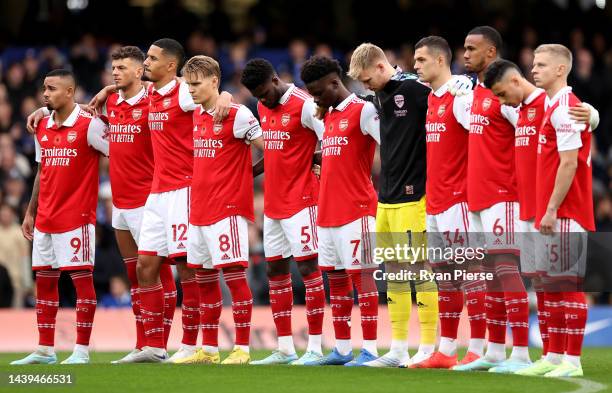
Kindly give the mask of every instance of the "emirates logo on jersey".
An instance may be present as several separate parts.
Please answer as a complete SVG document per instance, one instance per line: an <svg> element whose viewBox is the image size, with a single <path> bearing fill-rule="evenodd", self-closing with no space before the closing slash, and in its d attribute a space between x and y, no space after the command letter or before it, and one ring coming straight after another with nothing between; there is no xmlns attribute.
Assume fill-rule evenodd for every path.
<svg viewBox="0 0 612 393"><path fill-rule="evenodd" d="M163 100L162 103L163 108L168 108L170 106L171 102L171 98L167 98Z"/></svg>
<svg viewBox="0 0 612 393"><path fill-rule="evenodd" d="M489 98L485 98L482 103L482 107L483 111L487 111L490 107L492 103L492 100Z"/></svg>
<svg viewBox="0 0 612 393"><path fill-rule="evenodd" d="M75 131L69 131L67 135L67 141L70 143L74 142L77 138L77 132Z"/></svg>
<svg viewBox="0 0 612 393"><path fill-rule="evenodd" d="M218 135L221 131L223 127L224 126L220 123L215 123L213 126L213 131L215 135Z"/></svg>
<svg viewBox="0 0 612 393"><path fill-rule="evenodd" d="M537 110L536 112L536 108L529 108L527 112L527 118L530 122L534 120L536 116Z"/></svg>
<svg viewBox="0 0 612 393"><path fill-rule="evenodd" d="M139 120L142 116L142 110L140 109L134 109L132 112L132 118L135 120Z"/></svg>
<svg viewBox="0 0 612 393"><path fill-rule="evenodd" d="M341 131L345 131L348 127L348 119L341 119L339 123L339 128Z"/></svg>
<svg viewBox="0 0 612 393"><path fill-rule="evenodd" d="M282 115L281 119L281 123L283 126L287 126L289 123L290 119L290 115L287 113L286 113Z"/></svg>
<svg viewBox="0 0 612 393"><path fill-rule="evenodd" d="M438 114L438 117L442 117L444 114L446 109L446 105L444 104L439 106L437 114Z"/></svg>
<svg viewBox="0 0 612 393"><path fill-rule="evenodd" d="M404 96L400 94L394 96L394 101L398 108L402 108L404 104Z"/></svg>

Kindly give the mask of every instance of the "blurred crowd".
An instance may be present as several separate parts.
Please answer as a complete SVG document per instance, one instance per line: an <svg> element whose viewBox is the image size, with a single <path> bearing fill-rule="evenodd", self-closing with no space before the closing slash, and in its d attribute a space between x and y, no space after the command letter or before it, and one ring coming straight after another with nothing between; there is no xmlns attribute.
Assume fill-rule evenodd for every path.
<svg viewBox="0 0 612 393"><path fill-rule="evenodd" d="M13 47L0 53L0 307L31 307L34 303L30 258L31 246L22 236L20 226L30 195L35 167L33 137L26 132L25 119L30 113L42 105L41 94L42 79L49 70L60 68L71 68L78 77L77 100L84 103L102 87L111 83L109 53L120 44L103 44L90 34L84 34L75 44L64 48L54 46L33 48ZM598 109L602 121L596 131L592 150L594 179L593 194L597 227L598 231L612 231L612 95L608 94L612 89L612 47L602 34L587 35L579 28L568 33L567 41L575 56L570 82L578 96ZM324 43L313 45L301 39L295 39L284 49L267 48L257 32L251 37L220 43L210 35L196 29L184 43L189 55L204 54L218 58L223 72L222 89L232 93L235 100L248 106L256 113L254 99L239 82L241 69L251 57L265 57L273 63L284 80L302 85L299 77L301 64L312 54L321 54L338 58L346 69L351 53L339 51ZM108 166L105 162L101 167L94 279L101 307L129 306L129 290L121 257L118 252L111 225L111 191L108 179ZM256 305L267 303L268 292L262 240L263 198L260 179L256 182L255 209L257 218L249 232L251 263L249 278ZM533 51L539 42L538 34L535 29L528 27L523 30L522 45L503 55L516 62L528 77L533 57ZM408 71L413 69L413 44L406 44L398 48L389 48L386 53L391 62ZM63 277L61 284L61 305L74 305L74 294L68 278ZM456 46L452 67L454 74L464 73L462 46ZM301 282L295 270L295 299L303 299ZM360 83L347 79L347 84L352 91L364 92Z"/></svg>

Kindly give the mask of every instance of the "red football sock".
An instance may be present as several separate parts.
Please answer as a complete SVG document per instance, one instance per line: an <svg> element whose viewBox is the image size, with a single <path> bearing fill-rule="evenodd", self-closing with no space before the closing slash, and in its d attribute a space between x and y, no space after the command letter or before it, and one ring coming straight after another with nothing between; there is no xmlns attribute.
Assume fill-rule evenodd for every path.
<svg viewBox="0 0 612 393"><path fill-rule="evenodd" d="M542 289L543 289L541 285L534 285L534 289L536 290L537 302L537 313L539 324L539 328L541 337L543 344L543 355L545 355L548 351L549 338L547 325L548 315L548 311L545 305L545 295Z"/></svg>
<svg viewBox="0 0 612 393"><path fill-rule="evenodd" d="M196 280L198 284L200 293L200 318L203 338L202 345L218 347L218 340L219 322L222 310L222 294L220 284L220 275L218 270L205 270L204 272L196 271Z"/></svg>
<svg viewBox="0 0 612 393"><path fill-rule="evenodd" d="M88 270L83 271L76 271L70 273L76 292L77 299L76 302L76 309L77 333L76 344L88 346L89 343L97 304L92 272Z"/></svg>
<svg viewBox="0 0 612 393"><path fill-rule="evenodd" d="M463 305L464 297L463 292L455 290L451 284L447 282L439 281L438 303L439 307L440 331L441 337L456 339Z"/></svg>
<svg viewBox="0 0 612 393"><path fill-rule="evenodd" d="M41 270L36 272L36 309L37 323L39 334L39 345L48 346L54 346L54 338L56 317L59 306L59 302L58 283L60 275L60 270Z"/></svg>
<svg viewBox="0 0 612 393"><path fill-rule="evenodd" d="M331 271L327 272L330 292L330 303L332 311L332 317L335 335L335 339L350 339L350 325L353 302L354 302L351 279L345 270L339 271Z"/></svg>
<svg viewBox="0 0 612 393"><path fill-rule="evenodd" d="M485 303L487 322L487 329L489 334L488 341L490 342L504 344L505 342L507 320L504 293L502 292L491 292L487 291L485 297Z"/></svg>
<svg viewBox="0 0 612 393"><path fill-rule="evenodd" d="M528 321L529 317L529 307L527 293L515 292L505 292L505 306L509 325L512 331L513 345L514 346L528 347L529 331Z"/></svg>
<svg viewBox="0 0 612 393"><path fill-rule="evenodd" d="M308 327L308 335L321 335L324 318L325 294L322 275L320 270L316 270L315 272L303 277L305 288L305 298Z"/></svg>
<svg viewBox="0 0 612 393"><path fill-rule="evenodd" d="M147 346L158 348L166 348L164 333L164 292L161 284L155 284L150 286L140 286L139 293L141 304L140 310L143 318L143 322Z"/></svg>
<svg viewBox="0 0 612 393"><path fill-rule="evenodd" d="M199 330L200 318L200 311L199 306L200 298L198 284L195 279L181 281L182 293L183 293L182 302L182 321L183 333L182 344L194 346L197 344L197 339Z"/></svg>
<svg viewBox="0 0 612 393"><path fill-rule="evenodd" d="M486 335L487 326L485 302L486 284L481 280L471 280L463 283L463 287L465 291L466 305L470 327L470 338L475 339L484 339Z"/></svg>
<svg viewBox="0 0 612 393"><path fill-rule="evenodd" d="M163 312L164 343L164 348L167 346L177 302L177 294L176 285L172 271L171 265L163 262L160 267L160 279L163 290L164 303Z"/></svg>
<svg viewBox="0 0 612 393"><path fill-rule="evenodd" d="M565 315L564 292L545 292L545 307L549 313L547 324L549 337L548 352L558 354L564 354L566 347L566 324Z"/></svg>
<svg viewBox="0 0 612 393"><path fill-rule="evenodd" d="M581 354L585 328L587 319L588 309L585 294L584 292L564 292L565 305L566 331L567 338L566 351L566 355L580 356Z"/></svg>
<svg viewBox="0 0 612 393"><path fill-rule="evenodd" d="M357 291L361 318L361 323L364 340L377 340L378 306L379 296L372 270L363 270L361 271L354 271L350 272L351 279Z"/></svg>
<svg viewBox="0 0 612 393"><path fill-rule="evenodd" d="M140 349L145 345L144 329L140 312L140 301L138 291L139 286L138 285L136 270L137 256L132 258L124 258L124 261L128 277L130 283L130 287L132 310L135 318L136 332L136 341L135 348Z"/></svg>
<svg viewBox="0 0 612 393"><path fill-rule="evenodd" d="M232 297L232 308L234 319L236 334L235 345L249 345L249 341L253 301L252 294L246 278L246 272L244 269L238 270L233 269L229 271L224 270L224 278Z"/></svg>
<svg viewBox="0 0 612 393"><path fill-rule="evenodd" d="M291 320L293 301L293 296L291 274L285 274L269 277L269 296L271 308L273 315L273 319L276 326L278 337L291 336L292 332Z"/></svg>

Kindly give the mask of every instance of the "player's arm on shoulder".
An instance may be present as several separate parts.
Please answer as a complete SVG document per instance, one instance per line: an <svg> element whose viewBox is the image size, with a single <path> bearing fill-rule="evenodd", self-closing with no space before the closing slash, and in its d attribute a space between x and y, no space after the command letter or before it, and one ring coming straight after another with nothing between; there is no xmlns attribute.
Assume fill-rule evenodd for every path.
<svg viewBox="0 0 612 393"><path fill-rule="evenodd" d="M263 135L262 130L258 121L250 110L245 105L241 105L235 115L233 132L235 137L239 139L244 139L246 143L254 143L256 147L263 149Z"/></svg>
<svg viewBox="0 0 612 393"><path fill-rule="evenodd" d="M516 108L511 106L505 105L501 105L501 108L500 108L502 116L507 120L514 126L512 127L516 127L518 120L519 112L519 108Z"/></svg>
<svg viewBox="0 0 612 393"><path fill-rule="evenodd" d="M380 121L379 116L373 104L369 102L366 102L363 107L361 112L360 121L360 127L363 134L365 135L369 134L379 145L380 143Z"/></svg>
<svg viewBox="0 0 612 393"><path fill-rule="evenodd" d="M41 107L36 110L30 114L27 118L26 125L27 131L32 134L34 134L38 125L39 121L45 117L50 115L50 110L46 107Z"/></svg>
<svg viewBox="0 0 612 393"><path fill-rule="evenodd" d="M473 97L473 93L469 91L469 94L464 95L460 96L456 96L453 101L453 114L455 118L463 127L465 129L469 131L470 127L470 119L471 109Z"/></svg>
<svg viewBox="0 0 612 393"><path fill-rule="evenodd" d="M448 83L448 88L451 95L456 96L460 96L468 94L472 92L476 82L475 78L471 77L467 75L453 75Z"/></svg>
<svg viewBox="0 0 612 393"><path fill-rule="evenodd" d="M309 99L304 102L302 109L301 118L301 124L305 127L315 132L315 133L320 141L323 136L324 129L325 129L323 121L317 117L317 105L315 104L313 99Z"/></svg>
<svg viewBox="0 0 612 393"><path fill-rule="evenodd" d="M591 105L585 102L583 102L575 106L568 108L568 112L570 116L570 118L574 120L578 123L589 124L589 131L592 131L598 127L600 120L599 112Z"/></svg>
<svg viewBox="0 0 612 393"><path fill-rule="evenodd" d="M415 102L416 108L420 111L425 115L427 111L428 105L428 98L431 91L430 86L421 82L417 79L412 79L407 81L407 83L410 83L411 89L411 96Z"/></svg>
<svg viewBox="0 0 612 393"><path fill-rule="evenodd" d="M109 154L108 127L100 118L94 117L91 121L89 125L87 135L87 139L89 146L100 152L106 156L110 155Z"/></svg>
<svg viewBox="0 0 612 393"><path fill-rule="evenodd" d="M179 81L179 105L181 109L185 112L190 112L195 110L199 105L195 104L189 92L189 87L185 81Z"/></svg>

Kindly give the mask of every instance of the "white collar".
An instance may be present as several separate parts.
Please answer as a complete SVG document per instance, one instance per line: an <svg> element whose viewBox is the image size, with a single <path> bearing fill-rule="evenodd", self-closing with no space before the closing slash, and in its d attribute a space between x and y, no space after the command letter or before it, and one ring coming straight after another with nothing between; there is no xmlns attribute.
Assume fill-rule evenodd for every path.
<svg viewBox="0 0 612 393"><path fill-rule="evenodd" d="M153 88L153 91L156 92L162 96L167 94L176 84L177 83L176 79L174 79L159 89L157 89Z"/></svg>
<svg viewBox="0 0 612 393"><path fill-rule="evenodd" d="M435 91L433 93L436 97L440 97L444 95L448 90L448 85L450 81L445 83L441 86Z"/></svg>
<svg viewBox="0 0 612 393"><path fill-rule="evenodd" d="M532 102L539 96L545 92L544 90L540 88L536 88L527 98L523 100L523 104L528 105Z"/></svg>
<svg viewBox="0 0 612 393"><path fill-rule="evenodd" d="M61 126L66 127L73 127L79 115L80 111L81 110L79 105L75 103L75 106L71 113ZM48 119L47 124L47 128L52 128L55 124L54 120L53 120L56 113L56 111L52 111L51 114Z"/></svg>
<svg viewBox="0 0 612 393"><path fill-rule="evenodd" d="M214 116L214 108L209 110L206 110L203 106L202 104L199 105L200 109L199 114L201 115L205 113L206 113L212 116L213 114Z"/></svg>
<svg viewBox="0 0 612 393"><path fill-rule="evenodd" d="M129 105L132 106L139 102L141 98L145 95L146 91L144 87L142 87L140 91L134 96L126 100L124 99L122 95L122 91L118 92L119 97L117 101L117 105L124 101Z"/></svg>
<svg viewBox="0 0 612 393"><path fill-rule="evenodd" d="M332 109L339 111L343 111L356 96L354 93L352 93L339 104L334 108Z"/></svg>
<svg viewBox="0 0 612 393"><path fill-rule="evenodd" d="M553 105L558 101L561 96L568 93L572 91L572 89L570 86L566 86L561 89L552 97L548 97L548 94L545 101L545 107L547 108Z"/></svg>
<svg viewBox="0 0 612 393"><path fill-rule="evenodd" d="M293 92L295 88L295 85L291 83L290 82L289 87L285 93L281 96L279 100L279 104L282 105L286 104L286 103Z"/></svg>

